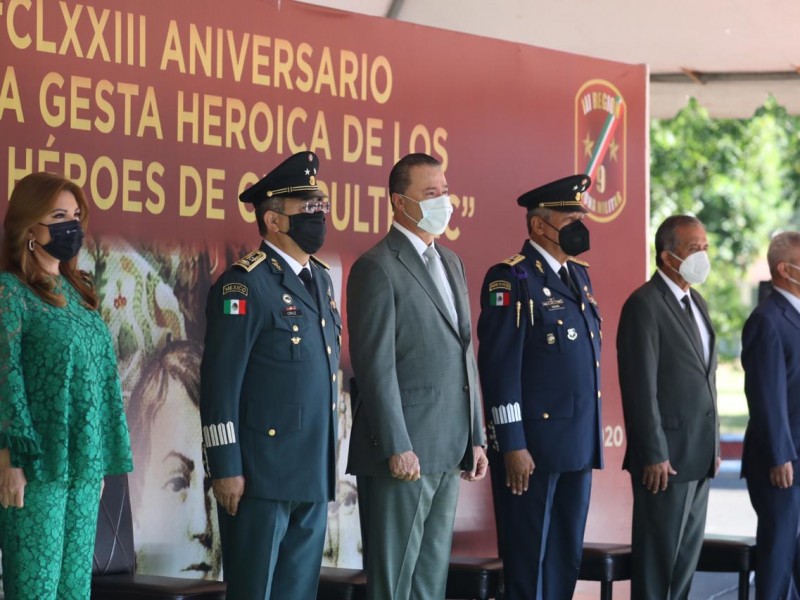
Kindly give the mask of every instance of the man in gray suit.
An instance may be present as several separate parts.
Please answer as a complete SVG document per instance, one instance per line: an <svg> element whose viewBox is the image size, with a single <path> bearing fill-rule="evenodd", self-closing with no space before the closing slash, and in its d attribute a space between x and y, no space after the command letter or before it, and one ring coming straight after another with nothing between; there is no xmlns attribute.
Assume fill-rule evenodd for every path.
<svg viewBox="0 0 800 600"><path fill-rule="evenodd" d="M457 255L433 241L446 229L452 211L447 184L440 162L425 154L410 154L399 161L390 173L389 188L395 222L387 235L353 264L347 284L347 317L350 355L358 391L353 390L353 421L347 471L357 477L365 565L368 581L368 597L373 600L441 600L444 596L459 485L458 472L467 480L481 480L487 470L477 370L472 341L470 312L464 267Z"/></svg>
<svg viewBox="0 0 800 600"><path fill-rule="evenodd" d="M657 270L652 279L631 294L622 309L617 338L619 376L628 442L623 467L630 471L633 489L632 566L631 597L640 600L678 600L687 598L703 540L710 479L719 469L719 429L716 402L715 374L717 363L714 333L705 301L690 285L703 283L710 270L705 229L697 218L682 215L667 218L658 229L655 240Z"/></svg>

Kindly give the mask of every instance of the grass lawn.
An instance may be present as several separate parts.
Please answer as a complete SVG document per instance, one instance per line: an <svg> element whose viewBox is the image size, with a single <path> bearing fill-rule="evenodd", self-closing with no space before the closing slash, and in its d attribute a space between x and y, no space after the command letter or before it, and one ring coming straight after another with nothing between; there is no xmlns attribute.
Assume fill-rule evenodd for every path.
<svg viewBox="0 0 800 600"><path fill-rule="evenodd" d="M718 409L720 418L720 428L722 434L743 434L748 420L748 410L744 390L744 374L739 360L720 363L717 372Z"/></svg>

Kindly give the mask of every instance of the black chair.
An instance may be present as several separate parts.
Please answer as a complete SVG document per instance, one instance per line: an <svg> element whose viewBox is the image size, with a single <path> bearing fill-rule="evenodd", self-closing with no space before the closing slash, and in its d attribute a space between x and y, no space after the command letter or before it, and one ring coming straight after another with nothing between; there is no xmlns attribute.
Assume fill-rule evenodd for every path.
<svg viewBox="0 0 800 600"><path fill-rule="evenodd" d="M588 581L598 581L601 585L600 600L612 600L613 582L630 580L631 574L631 546L626 544L584 543L581 566L579 573L579 580Z"/></svg>
<svg viewBox="0 0 800 600"><path fill-rule="evenodd" d="M366 598L366 576L363 570L328 567L322 567L317 594L317 600L362 600Z"/></svg>
<svg viewBox="0 0 800 600"><path fill-rule="evenodd" d="M127 475L117 475L105 477L105 486L100 505L93 564L91 600L225 600L225 584L221 582L135 574L135 558L132 520Z"/></svg>
<svg viewBox="0 0 800 600"><path fill-rule="evenodd" d="M755 570L757 557L755 538L751 537L708 535L704 539L696 571L712 572L739 573L739 579L738 596L739 600L745 600L749 599L750 583L750 573Z"/></svg>
<svg viewBox="0 0 800 600"><path fill-rule="evenodd" d="M449 600L488 600L492 598L503 598L503 566L501 558L469 557L451 557L448 573L445 597Z"/></svg>

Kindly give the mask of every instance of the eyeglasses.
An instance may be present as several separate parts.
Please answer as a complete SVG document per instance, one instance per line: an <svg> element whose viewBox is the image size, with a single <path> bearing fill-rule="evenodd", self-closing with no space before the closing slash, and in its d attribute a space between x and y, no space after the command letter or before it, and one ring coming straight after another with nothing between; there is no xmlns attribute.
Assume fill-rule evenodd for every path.
<svg viewBox="0 0 800 600"><path fill-rule="evenodd" d="M317 212L330 213L330 202L327 200L307 200L301 207L301 211L308 214L312 214Z"/></svg>

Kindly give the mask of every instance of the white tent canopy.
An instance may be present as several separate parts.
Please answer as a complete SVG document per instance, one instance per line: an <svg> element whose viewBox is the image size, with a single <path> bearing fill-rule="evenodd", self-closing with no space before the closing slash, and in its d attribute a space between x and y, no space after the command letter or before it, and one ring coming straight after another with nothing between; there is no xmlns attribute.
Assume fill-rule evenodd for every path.
<svg viewBox="0 0 800 600"><path fill-rule="evenodd" d="M651 79L650 111L652 117L672 117L693 95L716 117L748 117L771 94L793 114L800 114L800 37L796 34L800 20L800 0L672 0L668 2L649 0L568 0L557 2L550 0L301 0L307 3L495 38L623 62L649 64Z"/></svg>

